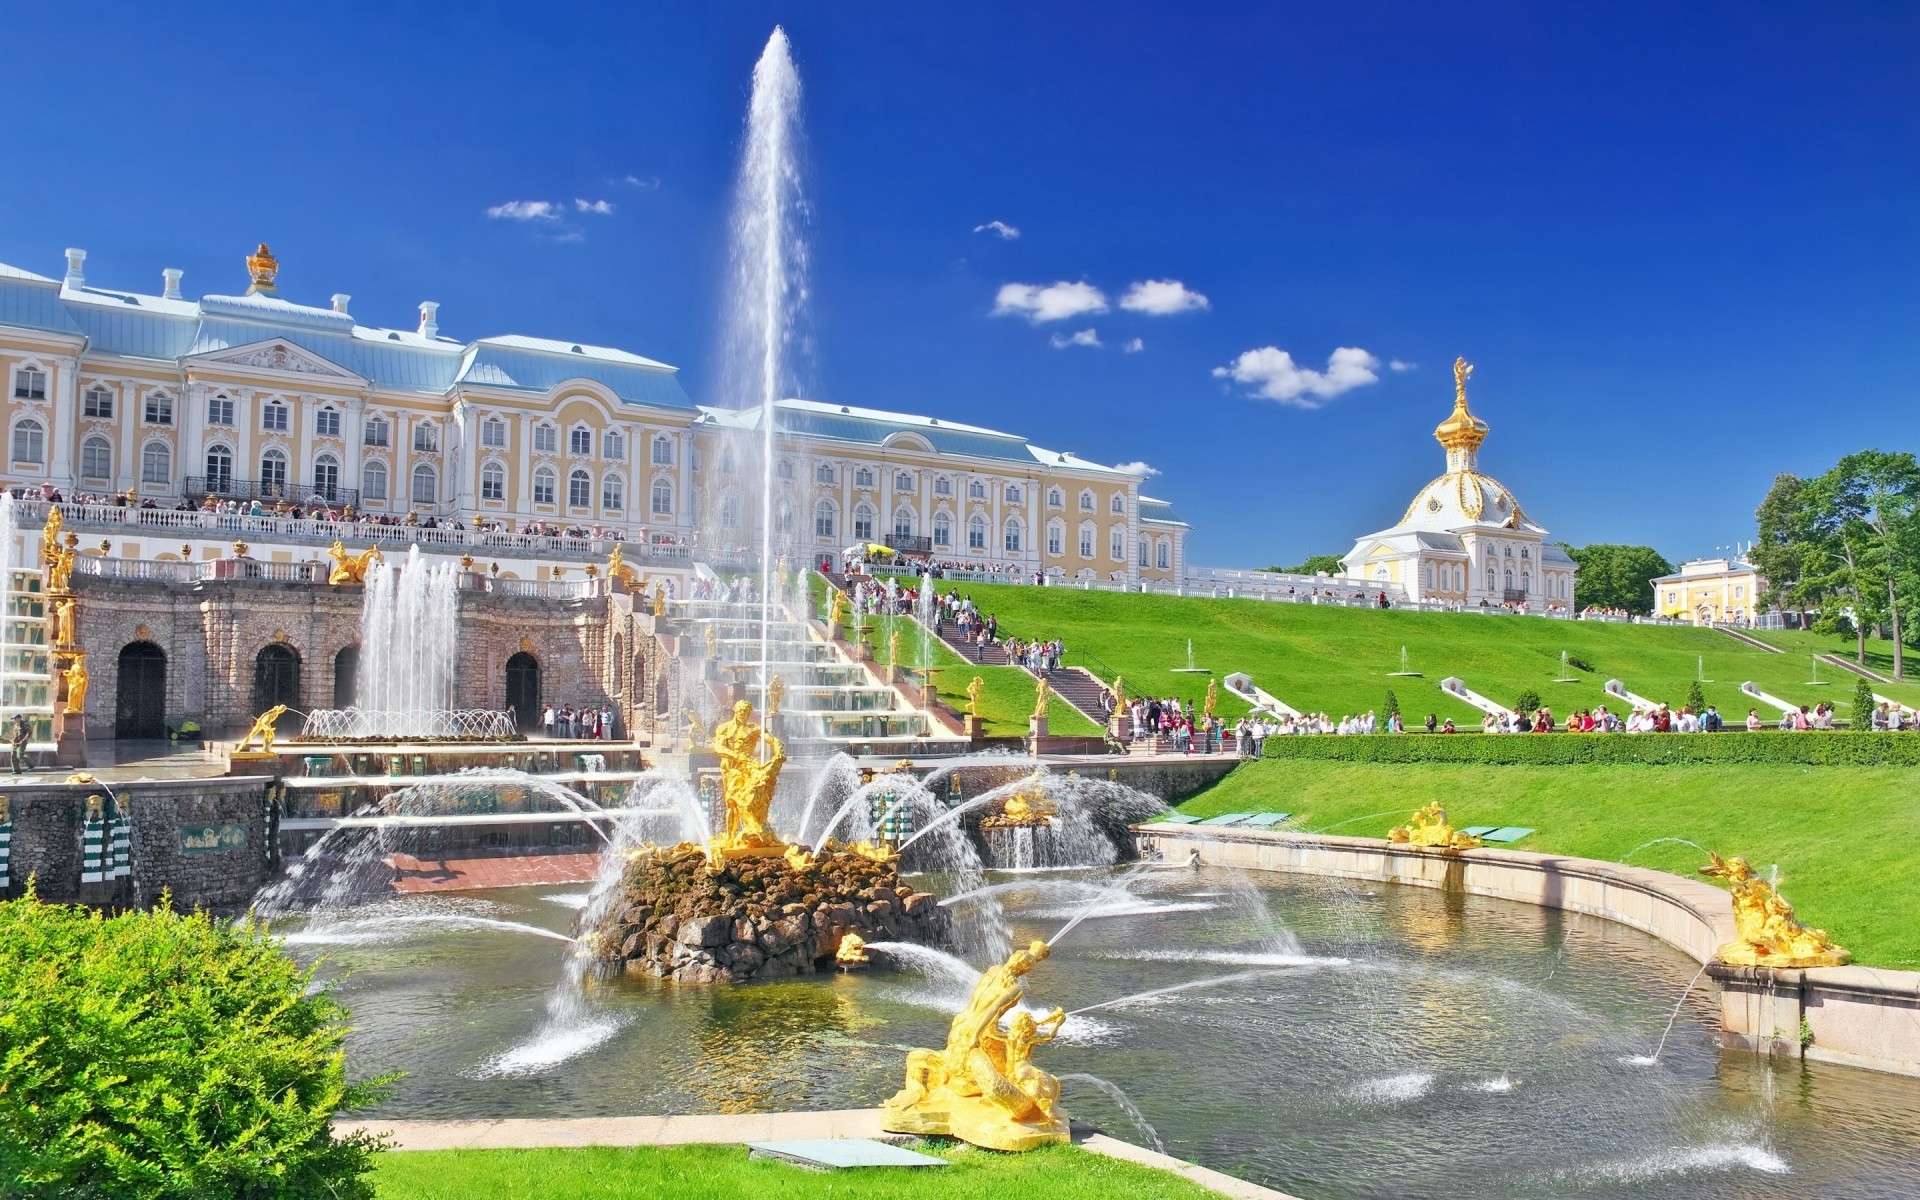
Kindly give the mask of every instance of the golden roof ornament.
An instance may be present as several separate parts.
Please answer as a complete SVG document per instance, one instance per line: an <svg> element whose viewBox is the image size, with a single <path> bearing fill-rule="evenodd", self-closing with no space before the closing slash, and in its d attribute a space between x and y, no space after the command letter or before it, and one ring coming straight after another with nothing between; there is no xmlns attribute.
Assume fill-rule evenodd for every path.
<svg viewBox="0 0 1920 1200"><path fill-rule="evenodd" d="M1467 400L1466 382L1474 367L1462 357L1455 360L1454 369L1456 384L1456 397L1454 409L1450 416L1436 427L1433 435L1448 451L1477 449L1484 441L1488 432L1487 424L1470 413Z"/></svg>
<svg viewBox="0 0 1920 1200"><path fill-rule="evenodd" d="M248 291L249 295L259 293L272 294L275 290L275 282L277 277L278 265L267 244L263 242L258 244L255 254L247 256L246 262L251 281Z"/></svg>

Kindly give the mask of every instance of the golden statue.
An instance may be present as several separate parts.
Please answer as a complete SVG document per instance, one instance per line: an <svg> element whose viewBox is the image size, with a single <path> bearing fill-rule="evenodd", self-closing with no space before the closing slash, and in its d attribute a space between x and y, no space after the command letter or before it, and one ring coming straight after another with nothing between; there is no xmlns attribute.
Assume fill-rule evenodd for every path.
<svg viewBox="0 0 1920 1200"><path fill-rule="evenodd" d="M907 1060L905 1086L882 1106L882 1128L892 1132L952 1136L985 1148L1015 1153L1069 1140L1068 1124L1058 1107L1059 1081L1031 1064L1032 1048L1053 1039L1066 1019L1060 1008L1038 1019L1025 1012L1015 1012L1005 1032L999 1022L1024 999L1022 977L1051 953L1046 943L1036 941L982 974L966 1006L953 1020L944 1050L910 1050Z"/></svg>
<svg viewBox="0 0 1920 1200"><path fill-rule="evenodd" d="M1046 799L1044 789L1047 772L1044 768L1035 770L1027 779L1024 786L1013 792L1002 804L999 812L981 821L982 828L1030 828L1048 825L1057 812L1056 807Z"/></svg>
<svg viewBox="0 0 1920 1200"><path fill-rule="evenodd" d="M92 822L104 821L105 815L104 807L105 803L103 795L97 794L90 794L84 799L85 809L85 820Z"/></svg>
<svg viewBox="0 0 1920 1200"><path fill-rule="evenodd" d="M1699 869L1702 874L1726 879L1730 885L1736 928L1736 939L1718 948L1717 955L1722 962L1738 966L1761 966L1786 969L1837 966L1850 961L1851 952L1834 944L1824 930L1808 927L1796 918L1793 907L1769 883L1756 877L1744 857L1725 859L1710 851L1710 864Z"/></svg>
<svg viewBox="0 0 1920 1200"><path fill-rule="evenodd" d="M889 666L897 666L899 661L899 655L901 643L901 631L896 627L889 633L888 644Z"/></svg>
<svg viewBox="0 0 1920 1200"><path fill-rule="evenodd" d="M666 591L664 582L655 584L652 596L652 615L656 618L664 618L666 611Z"/></svg>
<svg viewBox="0 0 1920 1200"><path fill-rule="evenodd" d="M1204 702L1204 715L1210 720L1215 716L1218 698L1217 681L1209 679Z"/></svg>
<svg viewBox="0 0 1920 1200"><path fill-rule="evenodd" d="M710 745L720 759L725 820L724 831L709 841L709 860L784 854L786 846L768 827L768 815L779 775L787 759L780 741L753 721L752 705L741 699L734 704L732 717L715 728ZM764 761L759 757L763 746L768 753Z"/></svg>
<svg viewBox="0 0 1920 1200"><path fill-rule="evenodd" d="M278 704L256 718L246 734L235 747L236 752L248 751L249 744L258 739L261 753L272 753L276 733L275 724L287 710L288 705Z"/></svg>
<svg viewBox="0 0 1920 1200"><path fill-rule="evenodd" d="M69 646L74 643L78 604L77 598L66 597L54 602L55 629L54 642L55 646Z"/></svg>
<svg viewBox="0 0 1920 1200"><path fill-rule="evenodd" d="M42 533L41 544L41 553L43 561L51 562L60 547L63 517L59 507L50 505L48 517Z"/></svg>
<svg viewBox="0 0 1920 1200"><path fill-rule="evenodd" d="M845 620L847 599L845 593L837 588L833 588L830 606L829 623L833 625L843 625Z"/></svg>
<svg viewBox="0 0 1920 1200"><path fill-rule="evenodd" d="M278 265L266 242L260 242L255 253L245 258L250 277L250 284L247 294L262 293L274 293L277 275Z"/></svg>
<svg viewBox="0 0 1920 1200"><path fill-rule="evenodd" d="M687 708L682 711L688 724L689 740L696 745L707 740L706 726L693 708Z"/></svg>
<svg viewBox="0 0 1920 1200"><path fill-rule="evenodd" d="M1407 845L1418 848L1433 848L1456 850L1481 847L1483 841L1478 837L1455 830L1450 824L1443 803L1436 801L1413 813L1410 825L1396 826L1389 833L1388 840L1393 843Z"/></svg>
<svg viewBox="0 0 1920 1200"><path fill-rule="evenodd" d="M1456 382L1456 403L1462 407L1467 405L1466 384L1474 368L1462 357L1457 357L1453 367L1453 371Z"/></svg>
<svg viewBox="0 0 1920 1200"><path fill-rule="evenodd" d="M636 569L624 563L623 552L623 543L616 543L612 549L605 571L609 581L617 581L630 592L638 590L644 592L644 585Z"/></svg>
<svg viewBox="0 0 1920 1200"><path fill-rule="evenodd" d="M1035 719L1045 719L1048 715L1050 703L1051 689L1045 678L1037 678L1036 701L1031 715Z"/></svg>
<svg viewBox="0 0 1920 1200"><path fill-rule="evenodd" d="M717 637L713 625L706 625L703 630L706 657L711 660L717 657Z"/></svg>
<svg viewBox="0 0 1920 1200"><path fill-rule="evenodd" d="M834 956L836 962L843 965L862 964L868 962L869 958L865 951L865 941L857 932L849 931L842 936Z"/></svg>
<svg viewBox="0 0 1920 1200"><path fill-rule="evenodd" d="M11 823L10 802L10 798L3 794L0 794L0 825L5 825Z"/></svg>
<svg viewBox="0 0 1920 1200"><path fill-rule="evenodd" d="M1116 675L1112 685L1112 690L1114 701L1114 709L1116 713L1124 713L1128 706L1128 696L1123 676Z"/></svg>
<svg viewBox="0 0 1920 1200"><path fill-rule="evenodd" d="M787 689L783 679L776 673L771 677L766 688L768 713L769 717L776 715L780 712L780 707Z"/></svg>
<svg viewBox="0 0 1920 1200"><path fill-rule="evenodd" d="M68 714L83 714L86 694L89 686L89 677L85 662L86 654L82 652L74 652L71 665L62 672L67 688L66 706L64 712Z"/></svg>
<svg viewBox="0 0 1920 1200"><path fill-rule="evenodd" d="M979 702L984 686L983 678L975 675L965 689L968 698L967 715L973 717L979 717Z"/></svg>
<svg viewBox="0 0 1920 1200"><path fill-rule="evenodd" d="M70 581L79 553L77 549L77 536L70 533L67 537L71 545L56 546L49 557L47 571L49 592L62 593L70 590Z"/></svg>
<svg viewBox="0 0 1920 1200"><path fill-rule="evenodd" d="M333 564L327 580L329 585L354 584L364 584L366 575L374 561L385 561L378 547L372 547L356 555L348 554L342 542L336 539L328 553Z"/></svg>

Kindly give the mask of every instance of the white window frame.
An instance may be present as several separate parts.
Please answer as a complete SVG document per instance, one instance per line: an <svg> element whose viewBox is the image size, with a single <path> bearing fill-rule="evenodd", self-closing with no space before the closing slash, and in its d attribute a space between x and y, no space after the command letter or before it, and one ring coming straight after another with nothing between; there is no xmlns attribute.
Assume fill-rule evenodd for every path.
<svg viewBox="0 0 1920 1200"><path fill-rule="evenodd" d="M389 499L390 471L388 465L384 460L374 459L363 463L361 481L361 501L375 500L384 504ZM372 481L377 479L377 485Z"/></svg>
<svg viewBox="0 0 1920 1200"><path fill-rule="evenodd" d="M342 412L338 409L324 405L315 411L315 435L319 437L328 437L337 438L341 436L342 424Z"/></svg>
<svg viewBox="0 0 1920 1200"><path fill-rule="evenodd" d="M532 503L537 506L548 507L555 507L557 496L557 474L550 466L542 465L533 471L532 492Z"/></svg>
<svg viewBox="0 0 1920 1200"><path fill-rule="evenodd" d="M481 432L482 447L492 448L505 448L507 441L507 426L505 421L497 416L488 416L482 421Z"/></svg>
<svg viewBox="0 0 1920 1200"><path fill-rule="evenodd" d="M480 484L481 500L486 501L501 502L505 500L505 491L506 473L504 465L495 459L482 464Z"/></svg>
<svg viewBox="0 0 1920 1200"><path fill-rule="evenodd" d="M111 420L114 416L115 397L114 390L102 383L95 383L87 388L83 395L83 418Z"/></svg>
<svg viewBox="0 0 1920 1200"><path fill-rule="evenodd" d="M143 406L143 424L160 426L171 426L174 422L174 403L172 394L162 389L156 389L146 395Z"/></svg>
<svg viewBox="0 0 1920 1200"><path fill-rule="evenodd" d="M262 405L260 412L260 429L264 432L289 432L291 407L283 401L275 400Z"/></svg>

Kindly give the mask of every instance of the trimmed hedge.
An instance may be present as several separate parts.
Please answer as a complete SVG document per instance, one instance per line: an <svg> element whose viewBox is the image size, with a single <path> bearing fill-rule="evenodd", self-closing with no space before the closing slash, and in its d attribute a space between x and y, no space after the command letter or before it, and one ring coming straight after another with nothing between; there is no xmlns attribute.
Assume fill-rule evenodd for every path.
<svg viewBox="0 0 1920 1200"><path fill-rule="evenodd" d="M1920 766L1920 735L1912 732L1724 732L1717 734L1427 734L1335 736L1269 736L1263 744L1263 758L1364 763L1459 763L1502 766L1601 764L1624 765L1674 765L1759 763L1819 766Z"/></svg>

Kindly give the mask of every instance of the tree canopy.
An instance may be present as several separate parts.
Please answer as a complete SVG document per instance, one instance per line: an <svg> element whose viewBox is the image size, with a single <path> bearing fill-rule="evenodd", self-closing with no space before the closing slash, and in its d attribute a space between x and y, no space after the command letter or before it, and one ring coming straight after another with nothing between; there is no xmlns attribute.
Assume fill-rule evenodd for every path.
<svg viewBox="0 0 1920 1200"><path fill-rule="evenodd" d="M1654 598L1653 579L1673 572L1674 566L1654 549L1646 546L1614 544L1594 544L1583 547L1563 547L1578 567L1575 590L1575 608L1580 611L1590 607L1613 608L1644 615L1652 611Z"/></svg>
<svg viewBox="0 0 1920 1200"><path fill-rule="evenodd" d="M1329 554L1311 555L1303 563L1293 566L1272 566L1267 570L1293 574L1310 575L1323 572L1329 575L1338 575L1343 570L1341 556Z"/></svg>

